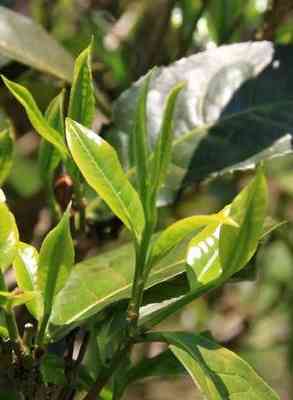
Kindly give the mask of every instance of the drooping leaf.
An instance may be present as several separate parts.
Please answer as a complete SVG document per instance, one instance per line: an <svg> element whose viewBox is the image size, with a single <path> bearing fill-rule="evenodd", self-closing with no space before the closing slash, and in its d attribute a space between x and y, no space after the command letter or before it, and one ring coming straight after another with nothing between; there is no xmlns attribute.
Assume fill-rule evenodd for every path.
<svg viewBox="0 0 293 400"><path fill-rule="evenodd" d="M3 192L0 188L0 270L4 271L12 262L16 254L18 241L19 237L18 231L14 216L9 210L5 202L5 197Z"/></svg>
<svg viewBox="0 0 293 400"><path fill-rule="evenodd" d="M195 383L203 393L206 398L210 400L220 400L224 399L235 400L245 399L250 400L277 400L280 398L247 363L234 353L229 350L222 347L206 337L190 333L178 332L161 332L157 333L151 333L144 336L142 341L154 341L167 342L170 346L171 350L188 371Z"/></svg>
<svg viewBox="0 0 293 400"><path fill-rule="evenodd" d="M69 211L66 211L61 220L55 228L48 233L41 247L39 257L39 264L37 272L37 281L36 285L38 290L42 293L44 304L44 314L46 315L50 314L55 296L62 289L66 282L73 266L74 260L74 249L70 231L69 220Z"/></svg>
<svg viewBox="0 0 293 400"><path fill-rule="evenodd" d="M95 114L95 92L91 69L91 55L92 43L90 46L83 51L75 61L74 74L72 86L70 93L68 113L68 117L78 122L84 126L90 128L92 125Z"/></svg>
<svg viewBox="0 0 293 400"><path fill-rule="evenodd" d="M13 264L15 270L16 280L19 288L25 291L36 291L36 284L38 264L38 260L39 256L37 251L34 247L24 243L19 242L16 254ZM30 302L26 303L26 306L32 315L38 320L42 317L42 301L40 296L35 296Z"/></svg>
<svg viewBox="0 0 293 400"><path fill-rule="evenodd" d="M37 105L35 101L30 93L26 88L21 85L14 82L10 81L6 78L2 77L4 82L7 87L16 98L24 107L32 125L37 132L46 140L53 144L59 151L65 159L68 153L64 140L56 130L50 126L49 122L45 118L42 114Z"/></svg>
<svg viewBox="0 0 293 400"><path fill-rule="evenodd" d="M230 210L230 214L235 221L239 224L239 229L223 226L220 237L219 250L220 260L224 276L229 277L243 268L251 258L255 252L259 241L262 236L268 200L266 181L263 173L262 168L258 168L257 175L246 188L242 190L238 196L232 202Z"/></svg>
<svg viewBox="0 0 293 400"><path fill-rule="evenodd" d="M12 11L4 7L0 7L0 20L1 32L0 53L5 56L42 71L56 76L67 81L72 81L73 64L73 60L70 54L57 43L54 38L47 33L43 28L28 18L22 15Z"/></svg>
<svg viewBox="0 0 293 400"><path fill-rule="evenodd" d="M99 195L107 204L111 209L136 236L139 240L144 227L144 215L142 206L137 193L128 180L121 166L115 151L110 145L99 136L92 131L71 120L67 119L66 133L68 144L74 160L88 183Z"/></svg>
<svg viewBox="0 0 293 400"><path fill-rule="evenodd" d="M170 200L182 185L198 182L209 176L227 171L254 166L257 161L291 151L293 120L290 113L293 103L292 59L289 47L275 47L269 42L250 42L224 46L185 58L167 67L157 69L152 77L148 99L148 131L150 135L150 144L154 146L162 119L164 102L171 88L177 83L183 80L187 82L186 88L177 101L174 116L174 138L172 146L172 158L168 176L165 183L164 199ZM114 120L120 132L116 131L115 136L119 135L124 144L120 157L125 160L125 165L129 165L125 149L129 143L134 121L134 110L137 102L138 92L145 78L142 78L119 97L114 106Z"/></svg>
<svg viewBox="0 0 293 400"><path fill-rule="evenodd" d="M54 171L57 167L61 159L59 151L55 147L54 145L46 140L42 139L39 150L39 164L41 176L46 182L52 180L52 175ZM62 89L61 93L54 98L49 105L46 111L46 115L45 116L47 120L49 125L58 132L61 138L63 138L65 133L64 130L64 101L65 91Z"/></svg>
<svg viewBox="0 0 293 400"><path fill-rule="evenodd" d="M185 218L176 222L164 230L155 241L152 253L153 261L154 263L158 260L164 257L165 255L193 232L195 233L199 228L208 225L217 223L220 224L227 224L237 227L237 224L230 218L226 216L223 212L218 212L220 213L205 216L201 215L190 217Z"/></svg>

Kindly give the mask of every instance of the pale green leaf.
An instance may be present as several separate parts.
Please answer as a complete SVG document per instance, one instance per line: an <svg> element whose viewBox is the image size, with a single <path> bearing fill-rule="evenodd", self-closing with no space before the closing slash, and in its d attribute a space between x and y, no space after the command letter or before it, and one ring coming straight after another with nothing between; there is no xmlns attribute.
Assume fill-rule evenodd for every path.
<svg viewBox="0 0 293 400"><path fill-rule="evenodd" d="M17 252L13 264L15 270L16 280L19 288L25 291L32 291L36 290L36 285L38 264L38 260L39 256L37 251L34 247L24 243L20 242L17 248ZM26 306L32 315L38 320L40 320L42 313L42 300L39 296L35 296L31 301L26 303Z"/></svg>
<svg viewBox="0 0 293 400"><path fill-rule="evenodd" d="M244 267L251 258L255 252L263 233L268 197L266 181L263 173L262 168L258 168L256 177L251 181L249 185L242 190L232 202L229 214L239 225L239 230L229 226L224 226L221 230L219 246L219 253L224 277L229 277Z"/></svg>
<svg viewBox="0 0 293 400"><path fill-rule="evenodd" d="M37 272L37 281L36 285L38 290L42 293L44 304L44 314L50 314L55 295L62 289L66 282L73 266L74 260L74 249L70 231L69 218L69 212L67 211L63 216L61 220L55 228L48 233L41 247L39 257L39 266Z"/></svg>
<svg viewBox="0 0 293 400"><path fill-rule="evenodd" d="M5 202L5 198L4 194L0 188L1 193L0 206L0 270L4 271L13 261L16 254L17 247L19 236L17 227L14 216L9 210Z"/></svg>
<svg viewBox="0 0 293 400"><path fill-rule="evenodd" d="M67 141L74 160L88 183L99 195L107 204L111 209L136 236L139 239L144 228L144 215L142 206L137 193L128 180L121 166L115 151L110 145L99 136L92 131L69 119L67 119L66 131Z"/></svg>
<svg viewBox="0 0 293 400"><path fill-rule="evenodd" d="M73 82L70 94L68 113L68 117L76 121L85 126L91 128L95 114L95 91L91 68L91 53L92 45L91 45L83 51L78 57L75 62Z"/></svg>
<svg viewBox="0 0 293 400"><path fill-rule="evenodd" d="M225 399L230 400L279 400L278 396L263 380L253 369L250 365L234 353L227 349L222 347L210 339L203 336L182 332L161 332L146 334L141 341L153 341L166 342L170 345L170 349L184 366L196 384L203 393L206 399L211 400L221 400Z"/></svg>
<svg viewBox="0 0 293 400"><path fill-rule="evenodd" d="M215 224L215 223L232 225L237 227L237 224L230 218L226 216L223 212L218 212L220 213L205 216L201 215L194 216L185 218L176 222L167 228L159 236L155 241L152 253L152 258L154 263L158 260L165 256L171 250L187 237L194 232L195 233L200 228L206 225Z"/></svg>
<svg viewBox="0 0 293 400"><path fill-rule="evenodd" d="M59 151L65 159L68 153L65 143L63 139L57 131L53 128L50 125L39 109L35 101L30 93L26 88L21 85L14 82L10 81L2 76L3 81L7 87L16 98L22 105L24 107L32 125L37 132L46 140L53 144Z"/></svg>

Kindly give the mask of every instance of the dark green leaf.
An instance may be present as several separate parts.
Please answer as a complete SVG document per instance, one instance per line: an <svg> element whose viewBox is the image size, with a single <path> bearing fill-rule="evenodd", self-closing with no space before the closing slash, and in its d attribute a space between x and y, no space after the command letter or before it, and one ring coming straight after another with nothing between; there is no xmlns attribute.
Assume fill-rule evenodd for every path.
<svg viewBox="0 0 293 400"><path fill-rule="evenodd" d="M84 126L91 128L95 114L95 93L94 84L91 71L91 53L92 45L91 45L83 51L75 61L74 75L69 102L68 117L78 122Z"/></svg>
<svg viewBox="0 0 293 400"><path fill-rule="evenodd" d="M45 119L29 91L24 87L3 77L2 78L4 82L7 87L16 98L24 107L32 125L37 132L46 140L53 144L59 151L62 156L66 157L68 153L65 143L63 139L60 135L55 129L51 127L47 120Z"/></svg>
<svg viewBox="0 0 293 400"><path fill-rule="evenodd" d="M182 185L184 179L184 185L203 180L209 176L227 171L254 166L259 160L283 154L291 150L293 120L290 111L293 105L293 83L291 71L292 61L290 47L274 48L270 42L251 42L224 46L185 58L168 67L157 69L151 79L148 100L148 129L151 145L154 147L163 116L163 106L167 95L173 86L183 80L187 82L186 88L177 101L174 114L174 138L172 146L172 158L168 176L166 180L164 196L169 200ZM137 103L138 91L146 78L142 78L115 102L114 119L125 147L130 138L134 122L134 111ZM129 164L124 153L119 155L125 160L125 165Z"/></svg>
<svg viewBox="0 0 293 400"><path fill-rule="evenodd" d="M11 124L9 120L0 109L0 187L8 176L10 172L12 166L13 160L14 142L13 133L13 129Z"/></svg>
<svg viewBox="0 0 293 400"><path fill-rule="evenodd" d="M62 385L66 384L65 368L64 361L63 359L54 354L48 353L43 357L41 362L40 369L44 383L49 384Z"/></svg>
<svg viewBox="0 0 293 400"><path fill-rule="evenodd" d="M92 131L71 120L67 119L67 126L66 133L68 144L74 160L88 183L101 197L111 209L135 235L139 240L144 227L144 215L141 203L137 193L128 180L121 166L115 151L110 145L99 136Z"/></svg>
<svg viewBox="0 0 293 400"><path fill-rule="evenodd" d="M30 19L20 14L14 12L4 7L0 7L0 19L1 33L0 52L5 56L45 72L56 76L67 81L72 81L73 60L70 54L65 51L50 35Z"/></svg>

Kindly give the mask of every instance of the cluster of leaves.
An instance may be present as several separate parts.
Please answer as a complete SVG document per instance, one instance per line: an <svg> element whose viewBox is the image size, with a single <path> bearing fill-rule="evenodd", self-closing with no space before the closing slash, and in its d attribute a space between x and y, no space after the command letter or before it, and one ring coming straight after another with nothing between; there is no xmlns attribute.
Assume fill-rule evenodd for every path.
<svg viewBox="0 0 293 400"><path fill-rule="evenodd" d="M267 190L262 168L258 168L256 176L229 205L219 212L211 215L195 215L176 222L161 232L156 232L158 205L169 203L186 186L215 174L255 165L259 161L291 150L291 138L288 132L291 122L283 104L290 107L291 99L283 101L282 82L291 90L288 80L289 61L268 42L248 43L223 47L183 59L169 67L156 69L138 81L115 102L113 112L113 127L106 140L91 130L96 110L96 101L103 111L104 101L93 82L90 63L91 45L73 63L54 40L25 19L7 10L1 9L0 17L24 30L22 38L42 35L48 49L54 47L57 58L44 60L42 54L34 54L35 58L25 59L26 50L21 42L16 48L10 37L4 38L1 45L6 48L5 56L11 56L12 47L17 59L72 83L65 120L65 91L52 100L45 114L41 112L31 93L24 87L3 77L4 84L23 106L32 125L42 138L39 155L41 171L47 186L50 204L59 221L54 229L45 237L40 250L20 241L17 226L1 191L0 215L1 319L1 352L10 354L7 377L15 389L15 399L21 392L28 398L37 398L44 393L62 399L80 396L85 399L108 398L120 399L127 385L150 374L147 370L150 361L158 364L153 374L160 374L179 362L183 365L207 398L278 399L277 395L263 381L248 364L232 352L219 346L208 335L182 332L151 332L152 328L193 300L222 285L245 267L255 253L259 242L265 233L264 225L267 201ZM84 198L89 188L93 190L119 219L130 232L132 240L129 244L74 265L74 244L71 234L84 231L86 213ZM134 366L129 356L135 343L152 341L167 342L169 349L151 361L147 359ZM2 185L10 169L12 149L12 130L9 122L3 121L0 138L8 150L0 154L0 176ZM62 203L53 194L54 175L62 167L73 183L73 203L66 197ZM14 306L25 304L35 323L24 327L24 333L20 336L15 319ZM12 263L19 290L7 291L3 273ZM82 332L82 344L78 356L73 356L74 344ZM178 289L171 284L185 276L189 282ZM281 89L268 90L268 83L276 81ZM65 360L56 349L61 340ZM111 392L103 390L111 380ZM256 145L255 130L261 132ZM253 129L247 132L247 123L252 123ZM18 370L26 371L20 378ZM29 380L30 390L24 383Z"/></svg>

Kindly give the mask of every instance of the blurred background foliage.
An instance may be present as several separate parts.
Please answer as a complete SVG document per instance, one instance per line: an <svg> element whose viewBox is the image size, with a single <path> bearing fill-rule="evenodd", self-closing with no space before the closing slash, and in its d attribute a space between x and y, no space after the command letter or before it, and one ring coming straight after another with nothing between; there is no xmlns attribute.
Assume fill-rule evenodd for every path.
<svg viewBox="0 0 293 400"><path fill-rule="evenodd" d="M93 66L94 79L103 95L103 113L97 113L95 128L106 138L109 127L112 101L133 82L155 65L167 65L182 57L224 44L253 40L271 40L276 43L290 45L293 41L293 3L289 0L44 0L0 0L1 5L28 16L40 24L75 57L94 39ZM264 241L250 268L254 273L250 273L247 281L239 283L234 282L188 306L184 310L163 325L169 329L210 330L217 340L245 357L277 391L284 400L293 398L293 233L292 225L293 211L293 159L291 154L280 159L274 159L266 163L270 192L270 215L274 221L285 222ZM6 164L5 177L5 190L11 207L16 216L23 241L39 244L53 222L46 201L46 185L40 174L38 159L39 138L34 134L21 106L13 99L1 83L0 90L0 132L0 152L13 155L13 166ZM173 205L161 209L159 222L162 227L176 219L196 213L208 213L218 210L231 200L250 176L252 172L238 172L232 176L228 175L192 187ZM0 71L6 76L28 86L43 111L60 88L60 82L34 69L0 55ZM88 210L90 226L86 242L82 243L84 255L117 246L128 238L126 233L120 230L120 224L107 216L101 221L93 210ZM188 378L168 380L164 379L142 382L131 388L126 396L130 399L172 399L183 395L185 399L194 398L193 386ZM141 348L141 352L153 356L162 349L153 345ZM4 180L1 169L0 180Z"/></svg>

